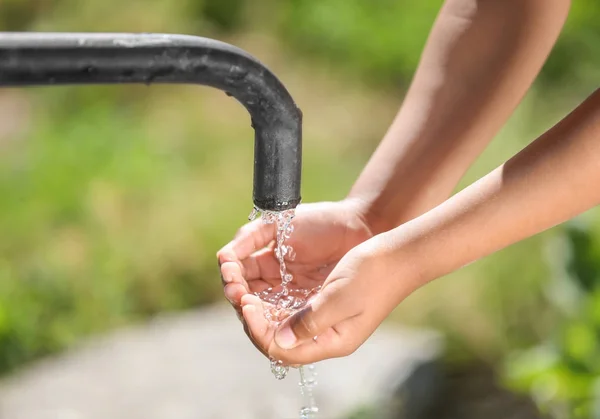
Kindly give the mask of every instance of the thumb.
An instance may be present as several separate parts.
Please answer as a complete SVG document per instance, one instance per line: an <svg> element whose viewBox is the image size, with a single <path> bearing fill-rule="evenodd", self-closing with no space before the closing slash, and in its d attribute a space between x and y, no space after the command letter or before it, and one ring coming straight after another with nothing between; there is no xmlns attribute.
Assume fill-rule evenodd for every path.
<svg viewBox="0 0 600 419"><path fill-rule="evenodd" d="M283 349L290 349L294 348L307 340L312 339L322 334L332 327L344 320L354 316L359 313L360 309L358 304L354 304L352 296L348 287L341 286L342 279L340 282L325 289L303 309L288 318L275 333L274 339L276 344Z"/></svg>

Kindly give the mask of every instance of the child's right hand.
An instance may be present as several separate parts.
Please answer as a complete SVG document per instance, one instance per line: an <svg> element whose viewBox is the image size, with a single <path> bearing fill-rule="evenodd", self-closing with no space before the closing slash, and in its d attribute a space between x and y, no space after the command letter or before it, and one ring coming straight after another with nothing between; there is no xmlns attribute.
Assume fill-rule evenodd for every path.
<svg viewBox="0 0 600 419"><path fill-rule="evenodd" d="M299 205L293 223L294 231L286 244L292 246L296 255L295 259L286 261L288 271L294 276L290 288L312 289L322 284L343 256L354 247L372 237L371 230L362 216L360 202L355 200L338 201ZM262 291L270 287L275 287L281 283L279 264L273 251L276 229L275 224L263 224L262 220L258 219L243 226L232 241L219 251L217 255L224 287L225 296L236 310L247 334L263 355L264 351L257 346L241 314L241 300L244 295Z"/></svg>

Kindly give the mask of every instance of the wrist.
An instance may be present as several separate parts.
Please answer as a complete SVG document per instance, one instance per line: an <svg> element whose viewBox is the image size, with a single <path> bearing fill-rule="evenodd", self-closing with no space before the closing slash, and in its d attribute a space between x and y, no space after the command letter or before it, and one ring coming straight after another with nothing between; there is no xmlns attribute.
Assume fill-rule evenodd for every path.
<svg viewBox="0 0 600 419"><path fill-rule="evenodd" d="M395 218L390 217L378 207L376 199L372 199L356 194L351 194L343 200L352 208L354 213L369 230L372 236L375 236L384 232L391 230L397 226Z"/></svg>
<svg viewBox="0 0 600 419"><path fill-rule="evenodd" d="M434 279L433 275L435 261L427 260L423 251L423 240L418 234L414 234L403 226L399 227L377 235L360 245L360 250L364 258L369 259L378 280L385 281L387 287L392 294L396 296L397 304L417 289Z"/></svg>
<svg viewBox="0 0 600 419"><path fill-rule="evenodd" d="M347 213L346 219L352 219L359 223L361 228L367 231L370 239L380 232L375 228L377 227L369 213L369 206L366 200L357 196L349 196L338 202L344 207L344 208Z"/></svg>
<svg viewBox="0 0 600 419"><path fill-rule="evenodd" d="M425 179L415 176L413 182L379 193L359 193L353 190L346 199L354 202L361 217L375 235L390 231L422 215L440 204L449 198L460 177L455 173L444 173L445 177L430 172L429 178Z"/></svg>

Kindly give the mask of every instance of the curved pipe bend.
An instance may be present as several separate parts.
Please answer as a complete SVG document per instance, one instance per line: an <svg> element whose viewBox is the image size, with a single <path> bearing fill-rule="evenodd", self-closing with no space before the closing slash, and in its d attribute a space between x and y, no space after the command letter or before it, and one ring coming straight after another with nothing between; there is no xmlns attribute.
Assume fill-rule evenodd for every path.
<svg viewBox="0 0 600 419"><path fill-rule="evenodd" d="M263 210L279 211L296 207L300 201L302 134L302 115L289 93L277 77L255 58L243 50L226 43L206 38L181 35L157 34L65 33L14 33L0 33L0 86L15 86L134 83L189 83L210 86L224 91L238 100L250 113L255 134L254 181L253 200L256 207Z"/></svg>

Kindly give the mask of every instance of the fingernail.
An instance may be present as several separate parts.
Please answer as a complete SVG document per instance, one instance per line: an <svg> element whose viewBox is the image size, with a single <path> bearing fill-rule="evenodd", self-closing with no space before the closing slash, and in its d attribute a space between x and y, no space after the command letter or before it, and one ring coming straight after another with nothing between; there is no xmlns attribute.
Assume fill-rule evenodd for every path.
<svg viewBox="0 0 600 419"><path fill-rule="evenodd" d="M282 329L281 329L276 333L275 337L275 341L277 345L284 349L292 349L297 345L298 341L288 322Z"/></svg>
<svg viewBox="0 0 600 419"><path fill-rule="evenodd" d="M225 296L230 303L233 304L234 304L233 297L234 297L233 292L230 287L226 287L224 291Z"/></svg>

